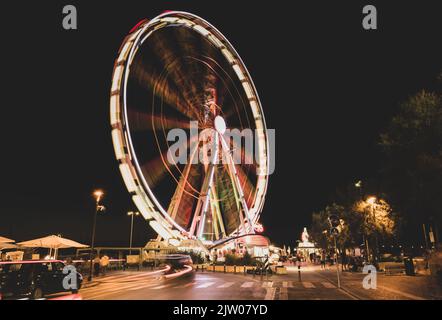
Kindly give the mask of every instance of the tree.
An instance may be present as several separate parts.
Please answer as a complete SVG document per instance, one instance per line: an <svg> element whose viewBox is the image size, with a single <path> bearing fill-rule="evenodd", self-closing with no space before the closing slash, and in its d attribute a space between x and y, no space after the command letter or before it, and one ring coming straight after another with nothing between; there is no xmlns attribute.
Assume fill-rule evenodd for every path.
<svg viewBox="0 0 442 320"><path fill-rule="evenodd" d="M359 247L363 242L364 237L378 236L385 240L395 234L397 225L398 218L388 203L384 200L372 200L362 200L354 202L346 207L334 203L328 206L323 210L312 213L312 237L318 246L325 249L333 245L334 240L330 232L330 226L327 218L332 215L337 215L340 219L341 224L339 225L340 232L336 239L338 247L344 252L347 248Z"/></svg>
<svg viewBox="0 0 442 320"><path fill-rule="evenodd" d="M383 236L391 236L395 233L396 227L396 215L394 215L390 206L385 200L379 199L381 200L374 200L372 201L364 200L356 202L354 206L354 212L358 214L362 217L361 225L364 232L368 235L375 233L377 233Z"/></svg>
<svg viewBox="0 0 442 320"><path fill-rule="evenodd" d="M328 231L329 230L328 217L326 214L325 210L320 210L322 211L312 213L312 219L311 234L313 242L315 242L317 246L324 249L328 248L329 244L329 240Z"/></svg>
<svg viewBox="0 0 442 320"><path fill-rule="evenodd" d="M442 205L442 198L440 193L442 189L442 97L440 93L428 92L423 90L417 94L411 97L401 105L397 114L392 120L385 132L380 137L380 145L385 155L385 165L382 171L383 180L382 184L387 191L395 208L398 208L408 222L408 230L418 229L422 223L427 223L433 219L437 220L436 225L441 223L440 212Z"/></svg>
<svg viewBox="0 0 442 320"><path fill-rule="evenodd" d="M325 249L333 245L333 238L330 233L330 225L328 219L331 215L336 215L341 219L340 232L339 236L337 239L338 245L343 248L347 247L353 243L351 234L350 229L350 225L346 222L348 215L347 211L344 206L333 203L334 204L329 205L323 210L316 212L312 214L312 239L316 242L318 246Z"/></svg>

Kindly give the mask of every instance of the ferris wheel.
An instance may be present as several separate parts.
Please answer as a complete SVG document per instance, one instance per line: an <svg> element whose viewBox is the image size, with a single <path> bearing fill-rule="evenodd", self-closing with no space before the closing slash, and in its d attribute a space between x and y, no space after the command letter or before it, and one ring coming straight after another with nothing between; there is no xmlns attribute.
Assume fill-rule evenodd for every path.
<svg viewBox="0 0 442 320"><path fill-rule="evenodd" d="M269 162L267 129L259 97L250 75L238 54L226 38L213 26L198 16L189 13L173 11L164 13L151 20L143 20L132 29L121 45L114 67L110 99L110 116L114 149L122 177L135 205L154 230L163 238L174 244L186 239L197 239L207 243L215 244L230 238L254 233L260 229L259 218L263 207L268 181L268 166ZM172 143L168 136L173 129L181 129L188 139L180 144L186 151L184 161L169 161ZM254 132L254 147L252 152L243 144L226 137L226 131L233 129L242 132ZM209 129L210 135L186 135L195 128L199 131ZM240 161L235 161L232 154L239 151ZM199 161L203 153L207 161Z"/></svg>

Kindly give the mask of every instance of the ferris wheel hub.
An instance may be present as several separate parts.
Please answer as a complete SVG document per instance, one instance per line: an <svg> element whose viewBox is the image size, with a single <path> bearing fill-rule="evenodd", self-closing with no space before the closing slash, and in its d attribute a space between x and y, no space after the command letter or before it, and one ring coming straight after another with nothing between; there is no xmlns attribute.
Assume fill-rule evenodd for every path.
<svg viewBox="0 0 442 320"><path fill-rule="evenodd" d="M218 115L218 116L215 117L214 124L216 131L222 135L225 133L226 129L226 124L224 118Z"/></svg>

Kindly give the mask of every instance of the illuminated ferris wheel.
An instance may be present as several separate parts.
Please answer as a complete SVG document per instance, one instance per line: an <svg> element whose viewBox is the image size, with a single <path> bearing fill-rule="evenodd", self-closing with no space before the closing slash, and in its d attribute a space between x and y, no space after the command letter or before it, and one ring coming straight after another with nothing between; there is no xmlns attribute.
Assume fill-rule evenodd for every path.
<svg viewBox="0 0 442 320"><path fill-rule="evenodd" d="M110 116L115 153L124 182L136 206L153 229L163 238L174 244L186 239L197 239L210 244L215 244L230 238L254 233L260 229L259 217L263 207L268 181L268 138L262 107L252 79L238 54L221 32L200 17L184 12L166 12L150 20L144 20L132 29L121 45L114 67L110 101ZM253 132L254 142L252 151L243 142L226 137L226 132L233 129L240 133ZM178 144L179 150L186 150L184 161L171 160L171 147ZM169 133L176 128L184 132L187 139L178 143L170 140ZM198 132L211 132L207 134L191 135L195 127Z"/></svg>

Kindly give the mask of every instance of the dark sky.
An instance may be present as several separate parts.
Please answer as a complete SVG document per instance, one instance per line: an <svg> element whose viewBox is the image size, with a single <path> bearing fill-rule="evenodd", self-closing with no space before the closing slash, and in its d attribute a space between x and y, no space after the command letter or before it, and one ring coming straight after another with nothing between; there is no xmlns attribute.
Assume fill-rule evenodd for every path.
<svg viewBox="0 0 442 320"><path fill-rule="evenodd" d="M294 243L303 227L309 224L312 211L325 207L336 187L360 178L373 177L381 164L375 147L379 131L385 127L400 102L422 88L433 89L437 75L442 70L441 27L440 11L436 6L437 1L386 2L330 1L295 2L296 6L288 7L288 1L240 1L180 1L176 2L126 1L115 4L109 1L38 1L2 4L1 33L2 82L1 125L0 235L22 240L57 233L88 243L94 206L91 194L95 187L106 190L104 202L108 209L98 220L97 239L98 244L127 244L129 235L129 221L126 210L134 209L120 177L111 142L108 106L112 70L117 51L125 35L142 18L155 16L165 10L184 10L200 15L223 32L240 54L253 78L261 98L268 127L276 129L276 171L271 177L262 219L268 236L277 243ZM369 3L377 5L379 24L378 31L364 31L361 26L362 6ZM67 4L76 4L79 17L79 31L66 31L61 28L62 7ZM135 244L143 245L153 234L140 217L135 226Z"/></svg>

